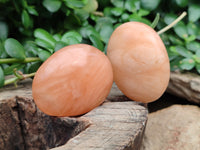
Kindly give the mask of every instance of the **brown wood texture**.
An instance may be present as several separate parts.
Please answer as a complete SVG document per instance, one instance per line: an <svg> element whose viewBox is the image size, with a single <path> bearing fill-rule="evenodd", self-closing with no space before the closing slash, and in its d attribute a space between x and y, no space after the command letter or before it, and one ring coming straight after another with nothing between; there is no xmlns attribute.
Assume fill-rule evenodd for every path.
<svg viewBox="0 0 200 150"><path fill-rule="evenodd" d="M168 84L167 92L180 97L184 98L193 103L195 103L200 104L200 76L196 74L192 73L181 73L171 72L169 86Z"/></svg>
<svg viewBox="0 0 200 150"><path fill-rule="evenodd" d="M61 150L110 150L112 149L117 150L126 150L130 149L135 150L140 150L141 143L147 120L147 110L143 105L143 104L131 101L122 94L114 83L110 93L105 102L100 106L88 113L84 115L76 117L53 117L46 115L39 110L32 99L31 92L31 82L29 81L21 84L16 88L12 86L8 86L0 90L0 150L11 150L15 149L26 150L38 150L42 149Z"/></svg>

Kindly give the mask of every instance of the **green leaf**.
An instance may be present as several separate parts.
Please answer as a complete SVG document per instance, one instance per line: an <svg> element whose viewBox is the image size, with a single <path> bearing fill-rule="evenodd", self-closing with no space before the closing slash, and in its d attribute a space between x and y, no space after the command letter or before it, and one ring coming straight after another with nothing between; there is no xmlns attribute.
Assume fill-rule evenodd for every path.
<svg viewBox="0 0 200 150"><path fill-rule="evenodd" d="M31 37L33 32L29 29L26 29L23 27L22 27L18 30L20 30L20 32L26 36L30 37L30 35Z"/></svg>
<svg viewBox="0 0 200 150"><path fill-rule="evenodd" d="M31 62L33 63L29 63L27 66L27 71L25 72L30 73L36 72L39 68L41 66L42 62Z"/></svg>
<svg viewBox="0 0 200 150"><path fill-rule="evenodd" d="M10 0L0 0L0 3L4 3L3 4L8 2Z"/></svg>
<svg viewBox="0 0 200 150"><path fill-rule="evenodd" d="M144 23L150 26L151 24L152 23L148 20L142 17L135 13L129 16L129 21L136 21Z"/></svg>
<svg viewBox="0 0 200 150"><path fill-rule="evenodd" d="M189 22L187 25L187 30L189 35L198 35L198 30L199 30L197 26L195 26L197 25L192 22Z"/></svg>
<svg viewBox="0 0 200 150"><path fill-rule="evenodd" d="M39 49L38 51L38 55L41 60L44 61L50 57L51 55L51 53L45 50Z"/></svg>
<svg viewBox="0 0 200 150"><path fill-rule="evenodd" d="M9 56L19 59L23 59L22 60L26 58L25 54L25 50L23 46L16 40L12 38L10 38L5 41L5 45L4 46L6 51Z"/></svg>
<svg viewBox="0 0 200 150"><path fill-rule="evenodd" d="M82 37L78 32L74 31L70 31L66 32L62 37L61 40L62 41L70 45L75 44L77 44L81 42L82 41Z"/></svg>
<svg viewBox="0 0 200 150"><path fill-rule="evenodd" d="M198 73L200 74L200 63L196 63L195 67Z"/></svg>
<svg viewBox="0 0 200 150"><path fill-rule="evenodd" d="M200 63L200 50L197 50L195 54L195 56L194 54L192 58L196 61L194 62Z"/></svg>
<svg viewBox="0 0 200 150"><path fill-rule="evenodd" d="M67 17L64 21L64 28L67 29L71 30L72 29L77 29L78 26L79 28L82 24L81 20L80 19L77 15L70 13L69 17L68 15Z"/></svg>
<svg viewBox="0 0 200 150"><path fill-rule="evenodd" d="M124 4L124 1L122 0L111 0L111 2L115 7L119 7L123 8Z"/></svg>
<svg viewBox="0 0 200 150"><path fill-rule="evenodd" d="M141 0L140 3L141 1L141 6L145 9L151 11L157 8L160 2L160 0Z"/></svg>
<svg viewBox="0 0 200 150"><path fill-rule="evenodd" d="M104 27L103 25L100 31L101 39L106 43L108 43L109 40L111 35L112 34L114 29L112 24L106 24L108 25L104 24Z"/></svg>
<svg viewBox="0 0 200 150"><path fill-rule="evenodd" d="M115 29L124 23L117 23L119 24L115 24L113 28Z"/></svg>
<svg viewBox="0 0 200 150"><path fill-rule="evenodd" d="M180 7L186 7L188 4L188 0L176 0L176 4Z"/></svg>
<svg viewBox="0 0 200 150"><path fill-rule="evenodd" d="M175 45L184 45L184 42L180 40L177 36L172 35L168 35L170 42Z"/></svg>
<svg viewBox="0 0 200 150"><path fill-rule="evenodd" d="M195 66L195 61L193 59L189 58L185 58L181 60L180 63L180 68L184 70L190 70L194 68Z"/></svg>
<svg viewBox="0 0 200 150"><path fill-rule="evenodd" d="M60 34L54 34L53 37L56 41L60 41L62 37Z"/></svg>
<svg viewBox="0 0 200 150"><path fill-rule="evenodd" d="M196 39L200 41L200 29L199 29L196 36Z"/></svg>
<svg viewBox="0 0 200 150"><path fill-rule="evenodd" d="M176 47L176 52L177 52L182 56L187 58L191 58L193 56L192 52L188 51L185 47L181 46L176 46L175 49Z"/></svg>
<svg viewBox="0 0 200 150"><path fill-rule="evenodd" d="M0 88L4 86L5 77L4 74L3 70L0 65Z"/></svg>
<svg viewBox="0 0 200 150"><path fill-rule="evenodd" d="M174 29L175 32L180 38L185 39L188 37L187 28L183 22L181 22L175 26Z"/></svg>
<svg viewBox="0 0 200 150"><path fill-rule="evenodd" d="M6 58L8 55L5 50L4 45L0 40L0 58Z"/></svg>
<svg viewBox="0 0 200 150"><path fill-rule="evenodd" d="M109 18L106 17L98 19L97 23L95 27L98 32L100 33L101 39L102 40L106 43L107 43L110 37L113 32L114 28L113 29L113 25Z"/></svg>
<svg viewBox="0 0 200 150"><path fill-rule="evenodd" d="M22 4L23 8L27 8L28 6L27 1L25 0L21 0L21 6Z"/></svg>
<svg viewBox="0 0 200 150"><path fill-rule="evenodd" d="M200 43L196 41L191 41L193 42L186 43L186 48L192 51L196 52L196 51L200 50Z"/></svg>
<svg viewBox="0 0 200 150"><path fill-rule="evenodd" d="M1 21L0 22L0 38L1 40L5 40L7 38L8 34L8 27L6 23Z"/></svg>
<svg viewBox="0 0 200 150"><path fill-rule="evenodd" d="M144 9L140 9L138 12L138 15L142 17L145 16L146 16L151 12L149 11Z"/></svg>
<svg viewBox="0 0 200 150"><path fill-rule="evenodd" d="M117 13L116 14L118 13L114 11L116 10L112 11L114 12L111 11L113 8L108 7L104 9L103 12L104 16L102 17L95 18L97 19L94 21L98 22L99 18L100 19L106 20L105 19L111 23L117 23L118 19L118 17L114 17L113 13ZM118 6L117 8L119 8Z"/></svg>
<svg viewBox="0 0 200 150"><path fill-rule="evenodd" d="M24 49L26 50L25 53L27 57L36 57L37 55L37 51L38 47L34 41L26 41L24 45Z"/></svg>
<svg viewBox="0 0 200 150"><path fill-rule="evenodd" d="M185 37L185 41L186 43L194 41L196 38L196 36L195 35L192 35L188 36L186 39Z"/></svg>
<svg viewBox="0 0 200 150"><path fill-rule="evenodd" d="M96 11L98 7L98 3L97 0L88 0L87 4L82 8L84 10L88 12L89 13Z"/></svg>
<svg viewBox="0 0 200 150"><path fill-rule="evenodd" d="M169 52L168 55L170 61L174 60L179 56L174 54L170 52Z"/></svg>
<svg viewBox="0 0 200 150"><path fill-rule="evenodd" d="M98 1L99 8L103 8L107 7L110 3L110 0L102 0L104 1L100 0L96 0Z"/></svg>
<svg viewBox="0 0 200 150"><path fill-rule="evenodd" d="M47 50L52 53L53 53L54 46L53 48L52 45L46 41L42 39L35 39L36 44L41 47Z"/></svg>
<svg viewBox="0 0 200 150"><path fill-rule="evenodd" d="M78 39L75 37L70 37L66 38L62 40L61 41L65 43L67 45L79 44L80 43Z"/></svg>
<svg viewBox="0 0 200 150"><path fill-rule="evenodd" d="M98 20L96 22L95 28L97 31L98 32L104 24L112 24L112 19L111 21L110 17L102 17L98 18Z"/></svg>
<svg viewBox="0 0 200 150"><path fill-rule="evenodd" d="M197 57L200 57L200 49L198 49L195 54Z"/></svg>
<svg viewBox="0 0 200 150"><path fill-rule="evenodd" d="M164 22L168 25L173 22L176 18L176 15L169 13L171 14L166 14L164 18Z"/></svg>
<svg viewBox="0 0 200 150"><path fill-rule="evenodd" d="M81 27L80 30L80 34L81 34L83 38L90 38L88 37L92 34L99 38L101 38L100 33L99 35L99 31L98 33L94 28L95 27L93 27L89 25L90 26Z"/></svg>
<svg viewBox="0 0 200 150"><path fill-rule="evenodd" d="M124 6L127 11L131 12L135 12L140 9L140 2L136 0L137 1L133 0L126 0L125 3L125 5Z"/></svg>
<svg viewBox="0 0 200 150"><path fill-rule="evenodd" d="M2 55L4 51L4 47L1 41L0 42L0 56ZM0 57L0 58L1 58L2 57Z"/></svg>
<svg viewBox="0 0 200 150"><path fill-rule="evenodd" d="M194 22L196 22L200 17L200 5L191 4L193 5L189 5L188 12L189 21Z"/></svg>
<svg viewBox="0 0 200 150"><path fill-rule="evenodd" d="M129 14L127 13L123 13L121 17L123 23L124 22L128 22L129 18Z"/></svg>
<svg viewBox="0 0 200 150"><path fill-rule="evenodd" d="M53 13L58 11L60 9L62 2L59 0L44 0L42 4L43 4L43 5L48 11Z"/></svg>
<svg viewBox="0 0 200 150"><path fill-rule="evenodd" d="M38 12L37 11L34 7L35 6L28 6L27 9L29 13L29 14L33 15L38 16Z"/></svg>
<svg viewBox="0 0 200 150"><path fill-rule="evenodd" d="M34 36L39 39L45 40L47 42L53 47L55 46L55 43L56 41L51 34L49 34L46 30L39 28L34 31Z"/></svg>
<svg viewBox="0 0 200 150"><path fill-rule="evenodd" d="M86 11L82 9L75 9L74 14L82 21L84 21L88 19L89 17L89 13Z"/></svg>
<svg viewBox="0 0 200 150"><path fill-rule="evenodd" d="M89 36L89 38L93 45L95 47L102 51L103 51L104 47L103 43L102 42L99 38L92 34Z"/></svg>
<svg viewBox="0 0 200 150"><path fill-rule="evenodd" d="M95 22L98 20L99 16L98 16L93 13L94 14L90 14L90 19ZM85 26L85 25L86 24L82 25ZM88 23L88 21L86 22ZM105 14L105 16L106 16L106 15ZM87 25L88 25L89 24L87 24Z"/></svg>
<svg viewBox="0 0 200 150"><path fill-rule="evenodd" d="M172 44L170 42L169 39L169 35L167 34L161 34L160 36L162 40L166 47Z"/></svg>
<svg viewBox="0 0 200 150"><path fill-rule="evenodd" d="M115 16L121 16L121 15L123 12L123 8L115 7L110 9L111 13Z"/></svg>
<svg viewBox="0 0 200 150"><path fill-rule="evenodd" d="M112 16L111 9L113 8L109 7L107 7L103 9L103 13L105 17L109 17ZM98 16L98 18L99 18L99 17Z"/></svg>
<svg viewBox="0 0 200 150"><path fill-rule="evenodd" d="M179 55L179 52L178 54L176 46L170 46L169 48L169 52L173 53L177 55Z"/></svg>
<svg viewBox="0 0 200 150"><path fill-rule="evenodd" d="M22 13L21 17L22 21L22 23L26 29L27 29L33 26L32 21L29 15L26 10L23 10Z"/></svg>
<svg viewBox="0 0 200 150"><path fill-rule="evenodd" d="M180 70L179 66L180 64L180 59L181 61L182 57L177 57L177 58L171 61L170 62L170 70L173 71Z"/></svg>
<svg viewBox="0 0 200 150"><path fill-rule="evenodd" d="M14 69L17 69L18 70L24 67L26 65L24 64L12 64L12 65L4 69L4 75L9 75L13 74Z"/></svg>
<svg viewBox="0 0 200 150"><path fill-rule="evenodd" d="M57 51L66 46L68 45L64 42L62 41L57 41L55 45L54 51L56 52Z"/></svg>
<svg viewBox="0 0 200 150"><path fill-rule="evenodd" d="M65 3L65 5L73 9L77 8L81 8L85 6L88 2L88 0L63 0Z"/></svg>
<svg viewBox="0 0 200 150"><path fill-rule="evenodd" d="M167 49L168 54L169 58L170 62L171 61L177 58L179 55L176 51L175 46L169 46L171 47L166 47Z"/></svg>
<svg viewBox="0 0 200 150"><path fill-rule="evenodd" d="M200 57L199 57L195 55L194 54L193 59L196 63L200 63Z"/></svg>

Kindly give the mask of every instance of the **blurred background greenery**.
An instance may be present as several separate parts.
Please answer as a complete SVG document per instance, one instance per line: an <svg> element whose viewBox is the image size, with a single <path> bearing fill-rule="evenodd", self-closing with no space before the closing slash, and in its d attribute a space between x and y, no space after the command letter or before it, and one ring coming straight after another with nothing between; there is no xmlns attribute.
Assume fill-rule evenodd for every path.
<svg viewBox="0 0 200 150"><path fill-rule="evenodd" d="M175 26L166 32L160 35L167 49L170 61L171 71L187 71L194 72L198 74L200 73L200 16L200 2L197 0L127 0L40 0L0 0L0 87L5 84L5 76L13 74L18 70L25 74L34 73L45 60L55 52L61 48L68 45L80 43L86 43L95 46L106 54L106 47L110 36L116 27L123 23L130 21L139 21L153 27L157 32L175 20L181 13L185 11L187 12L187 16ZM157 22L155 27L156 20Z"/></svg>

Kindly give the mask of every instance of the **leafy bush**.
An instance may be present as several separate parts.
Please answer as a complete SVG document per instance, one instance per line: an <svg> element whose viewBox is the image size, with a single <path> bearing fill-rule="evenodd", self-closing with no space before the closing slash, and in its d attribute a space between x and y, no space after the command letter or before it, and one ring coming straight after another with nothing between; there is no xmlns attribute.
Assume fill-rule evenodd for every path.
<svg viewBox="0 0 200 150"><path fill-rule="evenodd" d="M166 1L156 0L152 1L146 0L70 0L44 0L40 1L34 0L23 0L19 1L5 0L0 0L0 74L0 87L14 81L15 83L20 79L34 75L34 73L45 60L56 51L65 46L78 43L86 43L94 46L106 53L106 46L110 36L116 27L125 22L132 21L137 21L145 23L153 27L158 31L172 22L179 15L184 11L188 11L188 17L181 21L172 29L160 35L166 46L169 55L171 68L172 71L178 70L182 71L187 70L194 71L200 74L200 45L199 41L200 37L200 29L197 27L200 23L200 7L197 0L172 0ZM16 78L4 81L5 76L10 75L15 74ZM160 20L158 20L158 14L160 14ZM159 23L155 26L157 22Z"/></svg>
<svg viewBox="0 0 200 150"><path fill-rule="evenodd" d="M163 16L159 23L158 28L161 28L169 24L174 20L176 19L177 15L178 14L179 14L183 11L187 11L188 14L183 21L180 21L177 25L173 27L173 29L168 31L162 35L161 36L166 46L170 60L170 64L172 72L177 70L182 71L186 70L187 71L193 71L197 73L200 73L200 42L199 44L200 36L200 30L198 26L200 22L200 6L199 6L197 1L193 0L192 1L184 0L169 0L171 1L159 3L162 6L169 6L165 8L167 9L161 9L159 8L155 11L159 12Z"/></svg>

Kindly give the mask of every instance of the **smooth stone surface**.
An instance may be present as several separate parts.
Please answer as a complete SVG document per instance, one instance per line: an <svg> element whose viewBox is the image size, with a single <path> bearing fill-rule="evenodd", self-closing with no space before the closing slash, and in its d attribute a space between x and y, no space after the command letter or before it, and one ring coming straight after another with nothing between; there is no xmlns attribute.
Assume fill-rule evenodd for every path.
<svg viewBox="0 0 200 150"><path fill-rule="evenodd" d="M39 68L36 73L33 80L32 87L32 94L35 102L38 108L46 114L51 116L66 117L73 116L82 115L88 112L102 104L108 95L112 87L113 81L113 73L111 64L107 56L103 52L92 46L85 44L75 44L64 47L50 56Z"/></svg>
<svg viewBox="0 0 200 150"><path fill-rule="evenodd" d="M200 109L198 106L186 105L174 105L167 108L149 114L148 117L148 122L146 128L145 134L142 147L141 150L200 150Z"/></svg>
<svg viewBox="0 0 200 150"><path fill-rule="evenodd" d="M160 37L155 30L154 30L149 26L143 23L139 22L127 22L117 27L112 34L109 40L107 48L107 55L111 62L113 70L114 80L117 85L122 92L128 97L133 100L145 103L151 102L157 100L165 91L167 87L169 81L170 73L170 68L168 56L166 49Z"/></svg>

